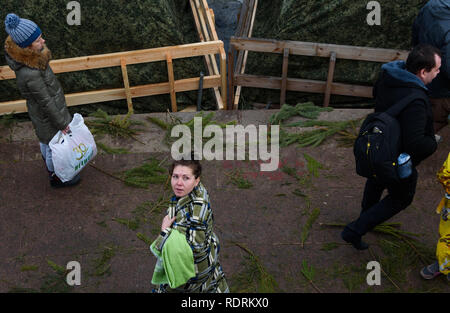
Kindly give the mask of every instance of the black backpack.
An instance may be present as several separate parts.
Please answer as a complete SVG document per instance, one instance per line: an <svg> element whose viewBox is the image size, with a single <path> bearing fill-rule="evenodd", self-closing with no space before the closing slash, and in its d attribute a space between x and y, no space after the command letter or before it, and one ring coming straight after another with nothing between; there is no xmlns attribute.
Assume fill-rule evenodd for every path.
<svg viewBox="0 0 450 313"><path fill-rule="evenodd" d="M412 94L404 98L392 106L384 112L376 112L369 114L362 124L357 138L355 141L353 149L356 165L356 171L358 175L368 178L376 178L380 183L389 184L399 182L400 179L397 173L397 158L401 152L401 129L398 121L396 117L406 106L414 100L423 98L416 94Z"/></svg>

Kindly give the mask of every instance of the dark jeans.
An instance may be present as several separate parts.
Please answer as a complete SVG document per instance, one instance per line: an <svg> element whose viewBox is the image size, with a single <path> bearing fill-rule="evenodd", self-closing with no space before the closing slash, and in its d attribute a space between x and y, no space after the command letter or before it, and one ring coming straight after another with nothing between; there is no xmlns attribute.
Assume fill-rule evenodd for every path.
<svg viewBox="0 0 450 313"><path fill-rule="evenodd" d="M412 203L416 188L418 173L414 167L411 176L403 180L399 183L390 185L385 185L381 184L372 178L367 179L362 202L362 210L358 219L347 225L348 228L360 236L362 236L372 229L376 226L386 221L404 209ZM388 190L388 194L380 202L380 198L385 188Z"/></svg>

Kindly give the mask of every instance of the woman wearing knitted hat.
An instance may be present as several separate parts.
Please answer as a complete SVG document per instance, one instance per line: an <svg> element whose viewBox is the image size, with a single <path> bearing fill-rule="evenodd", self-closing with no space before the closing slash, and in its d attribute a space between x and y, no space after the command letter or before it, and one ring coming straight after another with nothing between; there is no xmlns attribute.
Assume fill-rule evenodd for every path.
<svg viewBox="0 0 450 313"><path fill-rule="evenodd" d="M33 21L19 17L13 13L6 15L5 24L5 29L8 34L5 44L5 55L8 66L16 73L17 84L21 95L25 98L29 115L40 143L41 152L49 174L50 183L52 187L62 187L77 184L80 179L78 175L70 181L62 183L55 174L50 149L48 144L59 129L65 133L70 131L69 127L72 117L67 108L63 91L60 84L49 65L51 58L51 53L42 37L42 31Z"/></svg>

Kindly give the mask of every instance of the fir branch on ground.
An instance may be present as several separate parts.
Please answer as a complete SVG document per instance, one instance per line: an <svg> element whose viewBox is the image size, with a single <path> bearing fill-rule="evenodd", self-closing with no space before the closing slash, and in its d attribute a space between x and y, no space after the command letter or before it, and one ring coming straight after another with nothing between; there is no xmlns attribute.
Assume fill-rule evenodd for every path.
<svg viewBox="0 0 450 313"><path fill-rule="evenodd" d="M14 117L14 111L11 113L0 116L0 130L4 129L8 130L9 134L9 139L8 137L9 142L12 142L12 137L14 129L18 124L17 120Z"/></svg>
<svg viewBox="0 0 450 313"><path fill-rule="evenodd" d="M113 218L112 220L117 222L126 226L130 229L134 231L138 229L140 224L138 219L132 219L134 220L122 218Z"/></svg>
<svg viewBox="0 0 450 313"><path fill-rule="evenodd" d="M352 120L348 121L304 121L287 125L285 127L315 127L316 129L299 133L289 133L282 129L280 131L280 146L285 147L297 142L300 147L310 146L315 147L319 145L328 138L336 134L341 134L341 141L343 137L348 140L353 138L350 132L346 131L348 129L354 129L359 120Z"/></svg>
<svg viewBox="0 0 450 313"><path fill-rule="evenodd" d="M171 136L172 128L178 125L183 125L187 126L190 130L191 134L194 134L194 124L195 118L202 118L202 134L206 126L211 125L216 125L222 128L226 128L227 125L235 125L238 123L234 120L226 123L221 123L213 120L215 113L211 112L205 115L205 112L201 111L196 113L192 119L184 123L177 117L169 112L168 112L171 122L166 122L159 119L155 117L147 117L148 121L167 131L164 139L165 143L169 146L178 139ZM202 137L202 144L207 138ZM194 135L192 137L192 147L193 145Z"/></svg>
<svg viewBox="0 0 450 313"><path fill-rule="evenodd" d="M129 219L125 218L113 218L112 220L120 224L124 225L131 230L134 231L138 230L140 226L144 224L151 223L152 233L156 232L154 230L159 230L159 220L157 217L160 213L165 211L169 205L169 200L164 195L159 197L156 201L147 201L139 205L132 211L133 217ZM144 234L138 232L137 237L145 242L146 242L146 238Z"/></svg>
<svg viewBox="0 0 450 313"><path fill-rule="evenodd" d="M245 259L244 268L245 266L244 272L239 275L236 275L235 278L238 283L236 284L240 289L233 292L244 292L273 293L278 291L278 285L274 278L266 269L261 263L258 256L257 256L249 249L243 244L239 243L233 243L243 250L248 254Z"/></svg>
<svg viewBox="0 0 450 313"><path fill-rule="evenodd" d="M297 173L296 169L285 165L281 167L281 171L294 178L299 181L301 180L301 178Z"/></svg>
<svg viewBox="0 0 450 313"><path fill-rule="evenodd" d="M250 181L243 177L242 171L239 169L234 170L224 174L229 177L229 182L234 185L241 189L248 189L252 187L253 187L253 185Z"/></svg>
<svg viewBox="0 0 450 313"><path fill-rule="evenodd" d="M104 144L100 142L96 142L96 146L104 151L109 154L128 154L130 151L124 148L113 148Z"/></svg>
<svg viewBox="0 0 450 313"><path fill-rule="evenodd" d="M17 121L14 117L14 112L13 112L9 114L5 114L1 116L0 117L0 129L10 129L17 125L18 122Z"/></svg>
<svg viewBox="0 0 450 313"><path fill-rule="evenodd" d="M45 293L65 293L70 291L70 288L66 281L67 270L63 267L48 259L47 260L47 264L54 270L54 274L46 274L42 280L42 284L40 288L40 292Z"/></svg>
<svg viewBox="0 0 450 313"><path fill-rule="evenodd" d="M307 262L304 260L303 259L302 264L301 272L303 275L314 288L314 289L320 293L322 293L322 292L313 282L315 274L315 270L313 266L308 266Z"/></svg>
<svg viewBox="0 0 450 313"><path fill-rule="evenodd" d="M309 214L307 220L303 226L301 232L301 237L302 249L304 246L304 244L308 237L312 226L319 216L320 214L320 209L318 208L314 208Z"/></svg>
<svg viewBox="0 0 450 313"><path fill-rule="evenodd" d="M325 251L330 251L335 249L339 247L340 244L341 246L341 244L334 242L330 242L328 243L324 243L320 249L320 250Z"/></svg>
<svg viewBox="0 0 450 313"><path fill-rule="evenodd" d="M145 234L139 233L136 234L137 238L138 238L143 241L146 245L150 246L151 245L153 241L148 237Z"/></svg>
<svg viewBox="0 0 450 313"><path fill-rule="evenodd" d="M131 138L141 143L136 137L142 129L132 128L133 126L142 125L144 123L137 121L133 120L130 118L132 114L130 111L126 116L122 117L118 116L112 117L102 110L98 109L97 111L90 114L89 117L94 117L97 119L90 121L85 121L85 123L89 128L93 135L101 135L108 134L114 137L127 138Z"/></svg>
<svg viewBox="0 0 450 313"><path fill-rule="evenodd" d="M288 119L295 116L299 116L310 119L316 119L320 114L320 112L326 111L328 112L334 110L330 107L323 107L315 106L313 102L308 102L304 103L298 103L295 107L287 104L283 104L279 112L271 116L268 122L273 125L279 124Z"/></svg>
<svg viewBox="0 0 450 313"><path fill-rule="evenodd" d="M22 273L23 272L30 271L37 271L39 267L35 265L23 265L21 268Z"/></svg>
<svg viewBox="0 0 450 313"><path fill-rule="evenodd" d="M105 246L102 252L102 254L100 258L94 260L93 263L93 270L94 270L91 274L91 275L96 276L102 276L106 274L110 275L111 260L115 255L118 248L115 246Z"/></svg>
<svg viewBox="0 0 450 313"><path fill-rule="evenodd" d="M168 177L167 169L164 168L159 165L160 161L151 157L150 162L147 162L140 166L126 171L124 172L123 177L124 180L127 185L140 188L148 188L150 184L161 184L165 183Z"/></svg>
<svg viewBox="0 0 450 313"><path fill-rule="evenodd" d="M409 261L414 262L420 261L421 265L428 265L434 260L434 256L432 252L425 246L421 243L416 240L421 235L406 231L400 229L401 223L382 223L382 224L375 226L372 232L378 233L390 236L394 241L390 240L391 244L397 247L395 251L399 253L403 250L409 251L410 255L407 257ZM339 223L320 223L321 226L338 227L343 228L347 225Z"/></svg>
<svg viewBox="0 0 450 313"><path fill-rule="evenodd" d="M324 169L324 166L319 162L309 155L305 153L302 154L307 162L307 167L309 174L313 177L319 177L319 173L318 170L320 169Z"/></svg>
<svg viewBox="0 0 450 313"><path fill-rule="evenodd" d="M66 273L66 269L63 267L48 259L47 258L47 262L50 267L58 274L63 275Z"/></svg>

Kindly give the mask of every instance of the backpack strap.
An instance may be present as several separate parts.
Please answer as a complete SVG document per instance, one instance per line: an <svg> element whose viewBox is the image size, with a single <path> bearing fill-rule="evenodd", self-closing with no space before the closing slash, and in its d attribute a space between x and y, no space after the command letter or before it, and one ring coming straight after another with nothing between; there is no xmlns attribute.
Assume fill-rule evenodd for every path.
<svg viewBox="0 0 450 313"><path fill-rule="evenodd" d="M384 112L393 117L395 117L410 103L414 100L417 99L422 99L425 101L424 97L422 96L418 96L415 94L411 94L406 97L403 98L399 101L393 105L387 110Z"/></svg>

